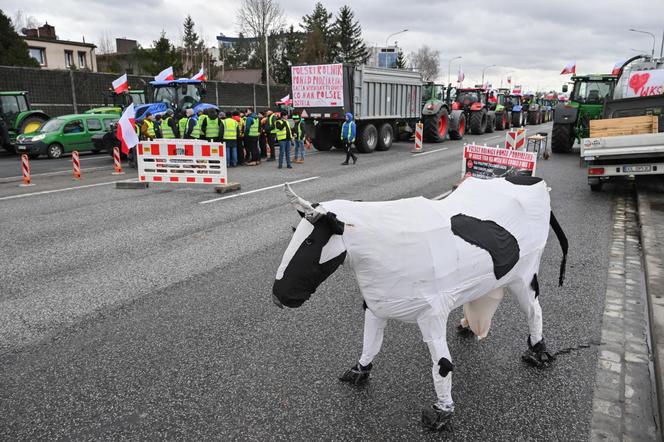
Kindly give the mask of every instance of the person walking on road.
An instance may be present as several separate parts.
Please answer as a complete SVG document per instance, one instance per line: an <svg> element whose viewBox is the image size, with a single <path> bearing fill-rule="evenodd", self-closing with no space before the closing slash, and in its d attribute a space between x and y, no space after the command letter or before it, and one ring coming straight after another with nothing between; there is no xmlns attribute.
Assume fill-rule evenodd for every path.
<svg viewBox="0 0 664 442"><path fill-rule="evenodd" d="M260 151L258 145L258 140L260 133L260 121L251 108L247 108L245 115L245 137L244 139L246 148L250 156L250 160L246 165L253 166L261 164Z"/></svg>
<svg viewBox="0 0 664 442"><path fill-rule="evenodd" d="M281 169L285 158L287 166L290 170L292 168L291 161L291 154L290 149L293 137L292 135L292 131L288 122L286 113L280 119L275 122L275 126L276 134L280 147L278 168Z"/></svg>
<svg viewBox="0 0 664 442"><path fill-rule="evenodd" d="M341 139L343 144L346 151L346 160L340 164L344 165L348 165L351 157L354 165L358 159L352 152L352 146L355 141L356 133L356 123L354 122L352 113L346 113L345 117L346 121L344 123L342 127L341 134Z"/></svg>
<svg viewBox="0 0 664 442"><path fill-rule="evenodd" d="M223 119L223 138L226 145L226 149L227 167L237 167L237 140L239 136L239 124L232 116L228 116Z"/></svg>
<svg viewBox="0 0 664 442"><path fill-rule="evenodd" d="M303 121L301 119L299 115L293 115L294 125L293 131L294 145L295 145L294 152L294 162L300 164L304 164L304 139L305 137Z"/></svg>
<svg viewBox="0 0 664 442"><path fill-rule="evenodd" d="M154 125L154 117L151 112L147 112L145 117L141 126L141 134L144 140L154 140L156 135Z"/></svg>

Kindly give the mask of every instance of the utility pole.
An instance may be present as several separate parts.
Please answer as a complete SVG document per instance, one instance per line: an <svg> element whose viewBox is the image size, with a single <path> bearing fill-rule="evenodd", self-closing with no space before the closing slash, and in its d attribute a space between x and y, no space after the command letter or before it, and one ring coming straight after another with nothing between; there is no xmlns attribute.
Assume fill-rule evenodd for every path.
<svg viewBox="0 0 664 442"><path fill-rule="evenodd" d="M271 107L270 102L271 104L270 89L270 76L269 69L268 46L268 36L266 31L265 36L265 57L266 75L267 97L267 105L268 109Z"/></svg>

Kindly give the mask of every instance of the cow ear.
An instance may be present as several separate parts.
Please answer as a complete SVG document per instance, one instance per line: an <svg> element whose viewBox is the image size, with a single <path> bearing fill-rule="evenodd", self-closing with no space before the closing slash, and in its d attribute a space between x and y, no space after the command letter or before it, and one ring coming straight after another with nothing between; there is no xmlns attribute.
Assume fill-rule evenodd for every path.
<svg viewBox="0 0 664 442"><path fill-rule="evenodd" d="M336 214L330 212L326 213L326 218L331 229L333 234L343 235L345 227L345 223L337 219Z"/></svg>

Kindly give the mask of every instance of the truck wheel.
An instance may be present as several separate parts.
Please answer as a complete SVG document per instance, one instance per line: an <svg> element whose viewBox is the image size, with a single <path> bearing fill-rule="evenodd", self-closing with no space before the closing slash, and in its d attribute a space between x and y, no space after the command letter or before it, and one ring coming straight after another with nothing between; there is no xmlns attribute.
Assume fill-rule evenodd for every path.
<svg viewBox="0 0 664 442"><path fill-rule="evenodd" d="M485 132L488 133L493 133L495 129L496 120L496 116L495 113L489 113L491 114L487 114L487 122Z"/></svg>
<svg viewBox="0 0 664 442"><path fill-rule="evenodd" d="M424 121L424 126L423 130L424 140L427 142L439 143L444 141L448 133L449 123L449 115L446 108L442 107L439 114L427 116Z"/></svg>
<svg viewBox="0 0 664 442"><path fill-rule="evenodd" d="M486 129L487 123L487 116L485 112L481 111L476 111L471 113L470 118L470 129L472 134L480 135L484 133Z"/></svg>
<svg viewBox="0 0 664 442"><path fill-rule="evenodd" d="M506 129L506 114L507 113L503 112L499 115L496 115L496 120L495 129L498 130L502 130Z"/></svg>
<svg viewBox="0 0 664 442"><path fill-rule="evenodd" d="M600 181L599 183L591 184L590 185L591 191L596 192L598 192L602 190L603 183Z"/></svg>
<svg viewBox="0 0 664 442"><path fill-rule="evenodd" d="M552 151L558 153L571 152L574 142L573 126L570 124L558 124L554 123L552 130Z"/></svg>
<svg viewBox="0 0 664 442"><path fill-rule="evenodd" d="M465 114L462 113L459 118L458 126L454 129L450 129L449 132L450 138L453 140L461 140L465 134L466 124L466 119Z"/></svg>
<svg viewBox="0 0 664 442"><path fill-rule="evenodd" d="M385 123L380 126L380 128L378 136L377 145L376 149L380 151L385 151L389 150L393 142L394 138L394 130L391 124Z"/></svg>
<svg viewBox="0 0 664 442"><path fill-rule="evenodd" d="M48 146L47 150L47 154L49 158L54 159L61 158L64 153L63 146L57 143L53 143Z"/></svg>
<svg viewBox="0 0 664 442"><path fill-rule="evenodd" d="M359 129L359 135L357 138L355 145L358 151L362 153L373 153L377 146L378 142L378 132L376 128L373 124L367 124Z"/></svg>
<svg viewBox="0 0 664 442"><path fill-rule="evenodd" d="M37 131L46 120L44 118L34 115L26 117L21 124L18 134L28 133Z"/></svg>
<svg viewBox="0 0 664 442"><path fill-rule="evenodd" d="M329 151L333 147L334 139L332 135L332 130L328 126L320 125L316 127L315 138L313 142L315 148L320 151Z"/></svg>

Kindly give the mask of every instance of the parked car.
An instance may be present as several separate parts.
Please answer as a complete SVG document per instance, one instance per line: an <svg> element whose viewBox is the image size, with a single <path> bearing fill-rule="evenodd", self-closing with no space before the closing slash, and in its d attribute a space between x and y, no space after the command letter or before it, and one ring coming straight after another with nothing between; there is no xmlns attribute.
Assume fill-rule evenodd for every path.
<svg viewBox="0 0 664 442"><path fill-rule="evenodd" d="M73 114L54 118L46 122L35 132L28 134L20 135L17 139L16 146L18 154L27 153L31 159L45 154L50 158L59 158L64 154L75 150L80 152L87 151L99 152L99 148L94 146L92 139L93 135L108 131L111 125L119 120L118 115L108 114Z"/></svg>

